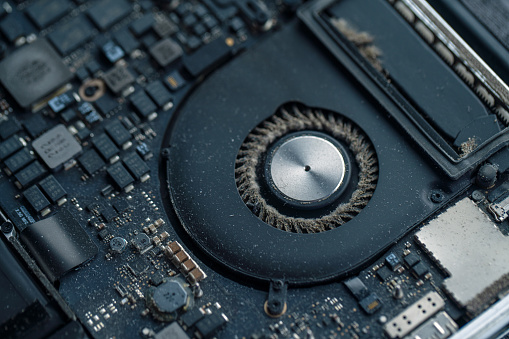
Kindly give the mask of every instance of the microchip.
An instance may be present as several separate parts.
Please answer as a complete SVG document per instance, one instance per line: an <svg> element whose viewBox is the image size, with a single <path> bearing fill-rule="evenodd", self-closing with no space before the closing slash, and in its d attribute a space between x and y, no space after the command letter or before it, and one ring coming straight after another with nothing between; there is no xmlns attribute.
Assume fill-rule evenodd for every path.
<svg viewBox="0 0 509 339"><path fill-rule="evenodd" d="M152 56L157 62L161 67L165 67L175 61L182 56L183 52L181 47L173 40L170 38L165 38L152 46L149 51Z"/></svg>
<svg viewBox="0 0 509 339"><path fill-rule="evenodd" d="M174 322L167 326L159 332L155 334L154 339L190 339L190 337L184 331L180 326L178 323Z"/></svg>
<svg viewBox="0 0 509 339"><path fill-rule="evenodd" d="M176 33L178 30L178 26L169 20L165 18L163 18L155 23L153 26L154 31L162 38L163 38L172 34Z"/></svg>
<svg viewBox="0 0 509 339"><path fill-rule="evenodd" d="M167 104L173 100L171 99L173 99L171 94L162 83L161 81L157 80L147 85L145 89L148 94L154 101L159 107L163 107Z"/></svg>
<svg viewBox="0 0 509 339"><path fill-rule="evenodd" d="M113 180L117 187L124 190L124 191L129 192L132 188L132 184L134 180L127 170L122 164L118 162L107 169L108 174Z"/></svg>
<svg viewBox="0 0 509 339"><path fill-rule="evenodd" d="M111 139L105 134L104 133L99 135L98 135L93 138L92 141L93 144L101 156L106 160L110 161L118 154L119 150L115 145Z"/></svg>
<svg viewBox="0 0 509 339"><path fill-rule="evenodd" d="M140 44L137 39L134 38L130 32L126 29L119 31L114 34L114 38L115 40L126 53L130 53L137 49L140 45Z"/></svg>
<svg viewBox="0 0 509 339"><path fill-rule="evenodd" d="M36 41L17 50L6 58L0 64L0 80L3 85L22 107L27 108L59 88L72 79L72 74L67 67L63 63L58 55L46 40L42 39L37 39Z"/></svg>
<svg viewBox="0 0 509 339"><path fill-rule="evenodd" d="M149 173L150 169L146 163L142 160L138 154L134 152L127 154L123 157L123 161L126 167L136 180L146 181L149 177L145 176Z"/></svg>
<svg viewBox="0 0 509 339"><path fill-rule="evenodd" d="M119 213L121 213L125 211L130 207L129 203L125 200L124 199L120 199L113 203L113 208Z"/></svg>
<svg viewBox="0 0 509 339"><path fill-rule="evenodd" d="M387 281L392 276L392 272L391 271L388 267L384 266L381 267L381 268L377 270L377 275L381 280L382 281Z"/></svg>
<svg viewBox="0 0 509 339"><path fill-rule="evenodd" d="M204 338L210 338L216 333L225 325L227 321L225 318L225 316L216 312L210 315L206 316L196 324L196 329L199 334Z"/></svg>
<svg viewBox="0 0 509 339"><path fill-rule="evenodd" d="M15 11L10 13L7 17L0 21L0 30L9 42L14 42L18 38L26 35L29 31L30 24L25 16L21 12Z"/></svg>
<svg viewBox="0 0 509 339"><path fill-rule="evenodd" d="M16 174L15 175L19 188L25 187L43 176L46 172L46 171L39 161L35 161Z"/></svg>
<svg viewBox="0 0 509 339"><path fill-rule="evenodd" d="M0 124L0 137L3 141L4 140L19 132L21 129L21 127L18 122L14 117L12 117L8 120L4 121Z"/></svg>
<svg viewBox="0 0 509 339"><path fill-rule="evenodd" d="M116 45L113 41L109 41L103 45L102 48L103 53L108 60L112 63L114 63L119 60L125 55L123 50L122 50L120 46Z"/></svg>
<svg viewBox="0 0 509 339"><path fill-rule="evenodd" d="M67 109L60 114L60 118L61 118L63 122L67 123L67 124L77 119L77 113L72 109Z"/></svg>
<svg viewBox="0 0 509 339"><path fill-rule="evenodd" d="M204 317L204 315L203 311L199 308L193 308L182 315L179 319L182 325L186 328L190 328Z"/></svg>
<svg viewBox="0 0 509 339"><path fill-rule="evenodd" d="M66 14L71 8L70 3L65 0L40 0L26 10L26 12L28 15L40 29L44 28L55 22Z"/></svg>
<svg viewBox="0 0 509 339"><path fill-rule="evenodd" d="M32 142L32 145L35 151L49 168L55 171L61 168L63 164L72 159L82 151L82 147L70 133L64 125L59 124Z"/></svg>
<svg viewBox="0 0 509 339"><path fill-rule="evenodd" d="M412 267L412 269L416 276L420 278L424 277L429 271L428 267L424 264L424 263L420 262L419 263Z"/></svg>
<svg viewBox="0 0 509 339"><path fill-rule="evenodd" d="M68 194L53 175L50 175L38 183L40 187L45 194L50 200L54 204L62 205L65 201L64 197Z"/></svg>
<svg viewBox="0 0 509 339"><path fill-rule="evenodd" d="M105 164L105 163L98 154L95 150L91 149L85 152L84 152L78 160L79 163L88 175L92 175L93 174L102 168Z"/></svg>
<svg viewBox="0 0 509 339"><path fill-rule="evenodd" d="M6 168L10 173L8 174L13 174L21 169L26 166L35 159L34 157L27 148L24 148L19 151L10 157L4 162Z"/></svg>
<svg viewBox="0 0 509 339"><path fill-rule="evenodd" d="M81 15L58 27L55 31L51 32L48 36L51 41L62 55L66 55L81 46L91 38L93 34L93 27L85 17Z"/></svg>
<svg viewBox="0 0 509 339"><path fill-rule="evenodd" d="M14 135L9 138L1 143L0 144L0 160L2 160L6 158L17 151L24 147L23 146L23 145L19 139L20 138L15 135Z"/></svg>
<svg viewBox="0 0 509 339"><path fill-rule="evenodd" d="M48 101L48 105L52 110L53 112L58 113L60 112L71 105L71 104L75 102L74 97L69 93L64 93Z"/></svg>
<svg viewBox="0 0 509 339"><path fill-rule="evenodd" d="M120 93L123 89L132 84L135 80L134 76L131 73L126 67L120 66L115 66L104 74L103 79L106 84L110 90L116 94Z"/></svg>
<svg viewBox="0 0 509 339"><path fill-rule="evenodd" d="M153 153L152 152L146 143L140 143L136 148L136 152L146 161L153 157Z"/></svg>
<svg viewBox="0 0 509 339"><path fill-rule="evenodd" d="M108 94L105 94L94 103L101 114L106 115L108 114L116 108L118 107L118 102L112 97Z"/></svg>
<svg viewBox="0 0 509 339"><path fill-rule="evenodd" d="M404 260L406 264L410 267L414 266L415 265L419 262L421 261L420 257L416 254L412 252L406 256L405 256Z"/></svg>
<svg viewBox="0 0 509 339"><path fill-rule="evenodd" d="M150 30L155 22L155 20L153 14L149 13L143 16L132 23L130 26L131 31L138 37L144 34Z"/></svg>
<svg viewBox="0 0 509 339"><path fill-rule="evenodd" d="M115 119L115 120L108 124L105 128L106 133L110 136L117 146L121 147L126 148L124 145L131 139L131 135L129 132L122 124L118 119Z"/></svg>
<svg viewBox="0 0 509 339"><path fill-rule="evenodd" d="M107 205L102 208L100 212L102 217L108 222L110 222L114 220L118 216L115 210L111 206Z"/></svg>
<svg viewBox="0 0 509 339"><path fill-rule="evenodd" d="M360 300L368 296L369 292L367 288L363 282L357 277L356 277L344 282L345 285L351 293L355 296L357 300Z"/></svg>
<svg viewBox="0 0 509 339"><path fill-rule="evenodd" d="M153 101L149 98L145 92L140 90L130 96L130 100L135 109L142 119L143 118L148 120L152 120L156 117L155 112L157 108Z"/></svg>
<svg viewBox="0 0 509 339"><path fill-rule="evenodd" d="M150 283L155 286L158 286L163 283L164 279L163 275L159 272L155 272L155 273L151 275L150 279Z"/></svg>
<svg viewBox="0 0 509 339"><path fill-rule="evenodd" d="M364 311L368 314L372 314L374 313L381 308L382 304L381 301L376 294L373 293L368 296L360 301L359 300L359 304Z"/></svg>
<svg viewBox="0 0 509 339"><path fill-rule="evenodd" d="M150 267L148 263L145 259L141 258L137 258L132 262L128 264L128 267L134 275L139 276L146 272L149 268Z"/></svg>
<svg viewBox="0 0 509 339"><path fill-rule="evenodd" d="M33 138L34 138L40 135L40 134L48 129L48 125L44 119L41 115L32 115L32 116L23 122L23 126L29 135Z"/></svg>
<svg viewBox="0 0 509 339"><path fill-rule="evenodd" d="M140 233L133 238L131 242L134 247L139 251L141 251L150 246L150 239L146 234L142 233Z"/></svg>
<svg viewBox="0 0 509 339"><path fill-rule="evenodd" d="M400 266L400 261L397 256L393 253L390 253L385 259L386 264L394 271L396 269Z"/></svg>
<svg viewBox="0 0 509 339"><path fill-rule="evenodd" d="M46 198L44 195L37 186L31 186L31 187L24 191L23 194L25 198L32 207L36 212L40 212L42 211L50 205L50 203Z"/></svg>
<svg viewBox="0 0 509 339"><path fill-rule="evenodd" d="M108 29L114 24L120 20L128 15L132 10L131 6L127 1L123 0L107 0L98 2L98 3L88 11L88 15L99 29L104 30Z"/></svg>
<svg viewBox="0 0 509 339"><path fill-rule="evenodd" d="M195 77L207 72L214 68L228 59L231 56L232 48L226 44L223 38L219 37L184 59L184 65L188 72Z"/></svg>
<svg viewBox="0 0 509 339"><path fill-rule="evenodd" d="M186 83L185 79L182 76L178 71L173 71L173 72L169 74L166 78L166 84L172 91L176 91L184 86Z"/></svg>

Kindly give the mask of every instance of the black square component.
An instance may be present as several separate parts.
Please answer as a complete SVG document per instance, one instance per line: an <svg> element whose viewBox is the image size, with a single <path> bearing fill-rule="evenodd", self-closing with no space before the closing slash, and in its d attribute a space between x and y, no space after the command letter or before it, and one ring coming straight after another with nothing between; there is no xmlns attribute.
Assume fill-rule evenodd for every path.
<svg viewBox="0 0 509 339"><path fill-rule="evenodd" d="M57 53L45 39L39 39L34 42L19 49L0 62L0 81L18 103L22 107L26 108L48 95L72 79L72 74L67 67L63 63Z"/></svg>
<svg viewBox="0 0 509 339"><path fill-rule="evenodd" d="M65 163L77 155L82 152L82 147L70 133L64 125L59 124L33 141L32 145L35 151L48 167L52 170L57 170Z"/></svg>
<svg viewBox="0 0 509 339"><path fill-rule="evenodd" d="M150 53L160 66L164 67L176 60L181 56L183 52L181 47L173 40L169 38L165 38L154 45L150 49Z"/></svg>

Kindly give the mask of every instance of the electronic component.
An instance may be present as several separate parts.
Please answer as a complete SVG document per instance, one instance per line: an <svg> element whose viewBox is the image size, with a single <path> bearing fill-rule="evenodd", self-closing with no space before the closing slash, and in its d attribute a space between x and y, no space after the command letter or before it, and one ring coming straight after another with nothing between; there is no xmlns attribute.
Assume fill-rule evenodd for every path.
<svg viewBox="0 0 509 339"><path fill-rule="evenodd" d="M183 52L181 47L174 41L170 38L165 38L152 46L150 49L150 53L152 56L161 67L165 67L175 61L180 57L181 57Z"/></svg>
<svg viewBox="0 0 509 339"><path fill-rule="evenodd" d="M164 282L164 278L162 274L158 272L156 272L150 276L150 283L155 286L158 286Z"/></svg>
<svg viewBox="0 0 509 339"><path fill-rule="evenodd" d="M48 215L50 211L47 207L51 204L37 186L32 186L24 191L23 194L25 198L34 210L39 213L43 216Z"/></svg>
<svg viewBox="0 0 509 339"><path fill-rule="evenodd" d="M106 133L108 134L118 147L125 149L129 148L133 144L130 142L131 136L129 132L122 124L117 118L115 120L108 124L105 128Z"/></svg>
<svg viewBox="0 0 509 339"><path fill-rule="evenodd" d="M132 184L135 181L129 173L121 163L116 163L109 167L108 166L107 172L118 188L125 191L126 193L130 191L134 188Z"/></svg>
<svg viewBox="0 0 509 339"><path fill-rule="evenodd" d="M394 318L389 321L384 327L386 334L391 338L402 338L404 337L443 308L446 304L437 292L430 292L408 307Z"/></svg>
<svg viewBox="0 0 509 339"><path fill-rule="evenodd" d="M385 258L385 262L393 271L397 269L400 265L400 261L398 257L393 253L391 253Z"/></svg>
<svg viewBox="0 0 509 339"><path fill-rule="evenodd" d="M49 39L57 49L61 55L67 55L81 46L91 38L93 33L93 27L89 21L85 16L81 15L74 18L63 25L60 26L48 35Z"/></svg>
<svg viewBox="0 0 509 339"><path fill-rule="evenodd" d="M28 7L26 11L28 15L34 22L39 28L44 28L53 23L65 15L71 8L70 3L64 0L41 0Z"/></svg>
<svg viewBox="0 0 509 339"><path fill-rule="evenodd" d="M220 37L197 51L188 57L184 59L184 64L188 72L193 76L197 76L208 71L219 64L223 62L231 56L232 51L231 47L227 45L223 38Z"/></svg>
<svg viewBox="0 0 509 339"><path fill-rule="evenodd" d="M172 91L176 91L183 87L186 83L186 81L181 74L177 71L172 71L166 78L166 84Z"/></svg>
<svg viewBox="0 0 509 339"><path fill-rule="evenodd" d="M205 316L204 311L200 308L191 308L193 309L189 310L181 316L179 317L179 321L185 329L191 328L193 326Z"/></svg>
<svg viewBox="0 0 509 339"><path fill-rule="evenodd" d="M135 261L130 262L127 266L130 271L136 276L140 276L144 274L149 268L150 267L147 261L143 258L137 258L133 260Z"/></svg>
<svg viewBox="0 0 509 339"><path fill-rule="evenodd" d="M506 288L509 282L505 277L509 270L509 266L504 257L503 253L507 247L508 240L478 207L469 198L461 200L424 226L416 235L416 239L437 263L450 275L444 282L444 287L459 304L466 307L473 314L480 312L484 306L497 298L498 293ZM474 265L470 265L468 271L464 267L465 262L477 263ZM492 251L495 247L498 251Z"/></svg>
<svg viewBox="0 0 509 339"><path fill-rule="evenodd" d="M53 112L58 113L60 112L71 105L71 104L75 102L75 100L73 96L69 93L65 93L53 98L48 101L48 105L52 110Z"/></svg>
<svg viewBox="0 0 509 339"><path fill-rule="evenodd" d="M429 271L428 267L422 262L420 262L413 266L412 269L413 272L417 277L422 278L429 272Z"/></svg>
<svg viewBox="0 0 509 339"><path fill-rule="evenodd" d="M57 171L67 162L81 153L82 147L70 133L64 125L60 124L45 133L31 143L34 149L34 150L48 167L53 171Z"/></svg>
<svg viewBox="0 0 509 339"><path fill-rule="evenodd" d="M103 30L107 29L120 20L125 17L129 14L131 10L131 6L127 1L123 0L105 0L107 1L102 1L94 6L88 10L88 15L99 29Z"/></svg>
<svg viewBox="0 0 509 339"><path fill-rule="evenodd" d="M136 111L142 119L146 119L150 121L155 119L157 116L156 110L157 108L153 101L149 98L145 92L140 90L132 94L129 99L131 103L134 107Z"/></svg>
<svg viewBox="0 0 509 339"><path fill-rule="evenodd" d="M134 76L131 73L126 67L122 66L115 66L103 75L103 79L107 86L113 93L118 94L127 87L132 84L135 80Z"/></svg>
<svg viewBox="0 0 509 339"><path fill-rule="evenodd" d="M150 178L149 173L150 169L146 163L140 157L137 153L132 152L125 155L122 159L123 163L135 179L144 182Z"/></svg>
<svg viewBox="0 0 509 339"><path fill-rule="evenodd" d="M44 118L40 115L34 115L29 118L23 122L23 126L24 128L31 137L34 138L38 136L43 132L48 129L48 125Z"/></svg>
<svg viewBox="0 0 509 339"><path fill-rule="evenodd" d="M373 293L359 301L359 304L364 311L368 314L372 314L379 310L380 309L382 305L381 301L378 296L374 293Z"/></svg>
<svg viewBox="0 0 509 339"><path fill-rule="evenodd" d="M13 135L6 140L0 143L0 160L4 160L5 159L14 153L18 151L23 148L24 145L22 143L19 138L15 135Z"/></svg>
<svg viewBox="0 0 509 339"><path fill-rule="evenodd" d="M133 32L135 36L140 36L148 32L152 27L155 22L155 21L154 17L152 13L148 13L133 22L130 26L131 31Z"/></svg>
<svg viewBox="0 0 509 339"><path fill-rule="evenodd" d="M132 35L127 29L124 29L117 32L115 32L114 37L115 40L123 50L127 53L131 53L139 47L140 45L139 41L135 38Z"/></svg>
<svg viewBox="0 0 509 339"><path fill-rule="evenodd" d="M37 102L50 94L57 89L61 87L72 78L72 74L67 67L63 63L49 43L43 39L39 39L34 42L17 50L0 62L0 80L3 85L21 106L26 108Z"/></svg>
<svg viewBox="0 0 509 339"><path fill-rule="evenodd" d="M93 174L99 170L104 166L105 166L105 163L96 151L92 149L89 149L89 150L85 152L79 157L78 162L88 175L92 175Z"/></svg>
<svg viewBox="0 0 509 339"><path fill-rule="evenodd" d="M144 233L140 233L133 238L131 242L134 247L139 251L141 252L145 249L150 246L151 242L149 237L145 234Z"/></svg>
<svg viewBox="0 0 509 339"><path fill-rule="evenodd" d="M192 305L193 299L191 292L184 282L177 279L172 278L160 285L159 286L150 288L146 300L147 305L155 319L162 321L170 321L175 319L176 311L183 308L186 309Z"/></svg>
<svg viewBox="0 0 509 339"><path fill-rule="evenodd" d="M358 301L368 296L369 292L369 291L363 282L357 277L351 279L344 282L345 285L349 290L355 297Z"/></svg>
<svg viewBox="0 0 509 339"><path fill-rule="evenodd" d="M152 159L153 154L150 149L146 143L142 143L137 146L136 147L136 152L144 159L142 160L148 161L151 157Z"/></svg>
<svg viewBox="0 0 509 339"><path fill-rule="evenodd" d="M8 175L12 175L14 173L18 171L27 165L35 159L34 157L27 148L24 148L19 151L4 161L5 166L5 170Z"/></svg>
<svg viewBox="0 0 509 339"><path fill-rule="evenodd" d="M36 160L26 167L20 171L15 174L15 177L18 188L22 188L32 183L36 180L42 177L46 172L46 171L39 161Z"/></svg>
<svg viewBox="0 0 509 339"><path fill-rule="evenodd" d="M98 249L78 222L68 210L64 209L49 218L38 221L26 228L21 233L21 240L27 248L30 253L37 261L42 269L53 282L70 270L87 261L97 254Z"/></svg>
<svg viewBox="0 0 509 339"><path fill-rule="evenodd" d="M207 276L205 273L187 253L177 241L173 241L163 248L166 255L171 261L186 277L191 284L195 284L200 281L206 278Z"/></svg>
<svg viewBox="0 0 509 339"><path fill-rule="evenodd" d="M215 312L210 315L206 316L196 324L196 336L201 339L202 338L210 338L213 336L227 323L228 319L224 314L220 314L217 312Z"/></svg>
<svg viewBox="0 0 509 339"><path fill-rule="evenodd" d="M102 48L103 53L108 60L109 62L114 63L124 57L124 51L117 45L112 41L109 41L103 45Z"/></svg>
<svg viewBox="0 0 509 339"><path fill-rule="evenodd" d="M49 176L42 180L38 184L47 197L50 199L51 203L56 204L60 206L64 204L67 201L66 197L67 193L57 180L53 175L49 175Z"/></svg>
<svg viewBox="0 0 509 339"><path fill-rule="evenodd" d="M92 139L92 143L101 156L106 160L112 163L118 160L118 156L119 150L112 141L106 134L102 133L102 134L96 136Z"/></svg>
<svg viewBox="0 0 509 339"><path fill-rule="evenodd" d="M509 196L502 198L494 202L488 206L488 211L490 211L494 217L497 222L502 222L508 218L509 214Z"/></svg>
<svg viewBox="0 0 509 339"><path fill-rule="evenodd" d="M165 88L161 81L158 80L150 83L144 88L148 94L157 105L162 108L166 110L170 109L173 105L172 104L172 100L173 98L169 91Z"/></svg>
<svg viewBox="0 0 509 339"><path fill-rule="evenodd" d="M410 253L404 257L404 260L406 264L410 267L414 266L415 265L421 261L420 257L416 254L413 252Z"/></svg>
<svg viewBox="0 0 509 339"><path fill-rule="evenodd" d="M0 137L3 141L4 140L19 132L21 129L19 122L13 117L11 117L11 118L7 120L0 123Z"/></svg>
<svg viewBox="0 0 509 339"><path fill-rule="evenodd" d="M190 338L179 325L178 323L174 322L173 323L167 326L159 332L154 335L154 339L190 339Z"/></svg>

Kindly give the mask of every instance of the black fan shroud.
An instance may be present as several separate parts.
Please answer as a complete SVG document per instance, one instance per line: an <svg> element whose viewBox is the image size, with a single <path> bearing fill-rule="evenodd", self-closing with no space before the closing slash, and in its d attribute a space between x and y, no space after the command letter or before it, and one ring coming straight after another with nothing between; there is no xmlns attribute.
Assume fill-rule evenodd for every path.
<svg viewBox="0 0 509 339"><path fill-rule="evenodd" d="M215 72L200 85L178 112L167 133L170 151L167 163L168 185L172 206L184 229L203 252L202 260L212 259L244 277L265 281L272 279L282 279L292 284L307 285L328 280L357 271L470 184L467 179L450 182L396 125L380 107L349 77L347 73L299 23L294 23ZM260 220L245 204L238 192L235 180L235 162L239 149L246 137L259 123L273 115L284 102L300 102L310 107L318 107L335 112L339 112L362 128L373 144L378 159L379 175L375 191L366 207L350 221L332 230L314 234L291 233L276 229ZM435 204L428 199L433 189L442 189L446 198L441 204Z"/></svg>

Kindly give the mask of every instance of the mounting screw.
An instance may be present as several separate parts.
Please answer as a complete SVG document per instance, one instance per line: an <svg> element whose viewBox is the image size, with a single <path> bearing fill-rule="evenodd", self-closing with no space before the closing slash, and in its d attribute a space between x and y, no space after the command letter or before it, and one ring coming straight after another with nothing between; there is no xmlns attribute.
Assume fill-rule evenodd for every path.
<svg viewBox="0 0 509 339"><path fill-rule="evenodd" d="M170 154L170 149L168 148L163 148L161 151L161 156L166 159L169 158Z"/></svg>
<svg viewBox="0 0 509 339"><path fill-rule="evenodd" d="M478 190L476 190L472 192L471 197L474 201L480 201L484 199L484 195L482 191Z"/></svg>
<svg viewBox="0 0 509 339"><path fill-rule="evenodd" d="M1 226L1 228L2 232L6 234L10 233L13 229L13 224L9 221L5 221Z"/></svg>
<svg viewBox="0 0 509 339"><path fill-rule="evenodd" d="M432 190L430 194L430 200L434 203L439 203L443 202L443 201L445 197L444 193L440 190Z"/></svg>

